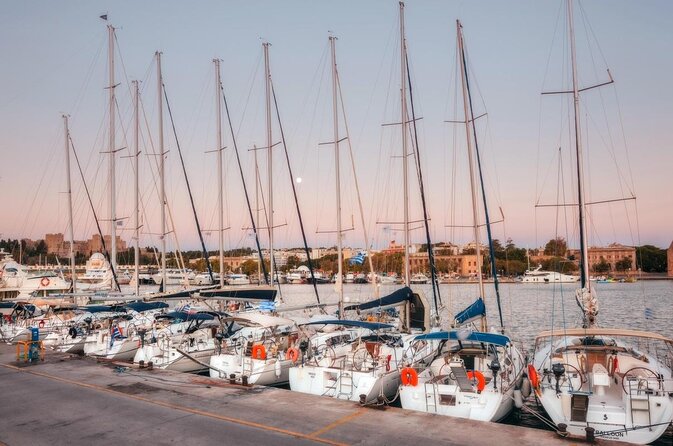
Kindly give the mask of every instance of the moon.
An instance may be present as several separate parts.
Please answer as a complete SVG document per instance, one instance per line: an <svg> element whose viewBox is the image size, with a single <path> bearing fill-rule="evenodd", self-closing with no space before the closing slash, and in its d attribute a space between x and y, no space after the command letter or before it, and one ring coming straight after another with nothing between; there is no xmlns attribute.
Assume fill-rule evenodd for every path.
<svg viewBox="0 0 673 446"><path fill-rule="evenodd" d="M302 182L302 178L301 177L297 177L296 179L296 183L299 184Z"/></svg>

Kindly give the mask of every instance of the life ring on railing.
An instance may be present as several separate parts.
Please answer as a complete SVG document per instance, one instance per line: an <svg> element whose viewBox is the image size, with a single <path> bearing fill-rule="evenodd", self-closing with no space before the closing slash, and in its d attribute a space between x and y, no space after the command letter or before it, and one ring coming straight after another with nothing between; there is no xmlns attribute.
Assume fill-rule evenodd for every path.
<svg viewBox="0 0 673 446"><path fill-rule="evenodd" d="M418 374L415 369L409 367L405 367L400 371L402 384L406 386L418 386Z"/></svg>
<svg viewBox="0 0 673 446"><path fill-rule="evenodd" d="M540 383L539 378L537 371L533 365L529 363L528 368L528 377L530 382L533 389L538 389Z"/></svg>
<svg viewBox="0 0 673 446"><path fill-rule="evenodd" d="M45 322L44 320L40 320L38 324L39 329L40 328L44 328L45 326Z"/></svg>
<svg viewBox="0 0 673 446"><path fill-rule="evenodd" d="M257 344L252 346L251 356L254 360L255 359L265 360L267 356L266 355L266 350L263 344Z"/></svg>
<svg viewBox="0 0 673 446"><path fill-rule="evenodd" d="M471 370L466 373L468 374L467 375L468 379L472 381L476 378L477 382L477 390L480 392L484 390L485 386L485 378L483 374L479 371L477 370Z"/></svg>
<svg viewBox="0 0 673 446"><path fill-rule="evenodd" d="M45 277L43 277L40 281L40 285L44 287L48 286L50 283L50 282L49 278Z"/></svg>
<svg viewBox="0 0 673 446"><path fill-rule="evenodd" d="M286 352L286 358L290 359L293 363L296 363L299 358L299 351L298 349L294 347L290 347Z"/></svg>

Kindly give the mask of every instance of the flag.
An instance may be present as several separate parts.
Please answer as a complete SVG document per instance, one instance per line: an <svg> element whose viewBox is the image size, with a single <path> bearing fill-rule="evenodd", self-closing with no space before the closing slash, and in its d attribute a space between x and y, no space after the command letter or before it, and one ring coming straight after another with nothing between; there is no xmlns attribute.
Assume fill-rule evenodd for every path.
<svg viewBox="0 0 673 446"><path fill-rule="evenodd" d="M108 15L107 17L107 12L106 14L100 15L99 18L103 20L107 21Z"/></svg>
<svg viewBox="0 0 673 446"><path fill-rule="evenodd" d="M365 259L366 253L360 252L354 256L349 259L349 263L350 265L354 265L356 264L361 265L363 264Z"/></svg>
<svg viewBox="0 0 673 446"><path fill-rule="evenodd" d="M111 348L113 344L115 339L123 339L124 337L121 332L120 328L116 325L114 325L111 330L110 343Z"/></svg>
<svg viewBox="0 0 673 446"><path fill-rule="evenodd" d="M647 320L651 320L654 318L654 314L652 309L648 307L646 307L644 311L646 321Z"/></svg>

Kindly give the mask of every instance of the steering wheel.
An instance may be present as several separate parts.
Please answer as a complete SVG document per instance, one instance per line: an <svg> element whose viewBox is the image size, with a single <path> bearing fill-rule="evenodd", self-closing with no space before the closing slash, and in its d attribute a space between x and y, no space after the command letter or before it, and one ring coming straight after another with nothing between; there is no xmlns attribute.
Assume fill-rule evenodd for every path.
<svg viewBox="0 0 673 446"><path fill-rule="evenodd" d="M567 385L569 389L574 392L578 392L581 388L584 381L582 372L576 367L572 365L567 363L562 363L566 371L563 376L559 380L559 390L562 386ZM575 372L579 376L576 378L570 376L569 371ZM577 381L578 385L576 388L573 381Z"/></svg>
<svg viewBox="0 0 673 446"><path fill-rule="evenodd" d="M352 352L353 358L353 365L354 369L361 371L366 362L368 357L371 356L369 352L366 348L359 348Z"/></svg>
<svg viewBox="0 0 673 446"><path fill-rule="evenodd" d="M628 393L625 384L627 381L632 382L627 378L636 378L638 381L638 389L640 390L641 383L644 381L647 385L649 382L649 378L660 380L660 376L656 373L650 369L643 367L637 366L639 367L634 367L625 372L622 379L622 388L626 395ZM641 370L646 372L644 377L641 373L631 373L637 370Z"/></svg>

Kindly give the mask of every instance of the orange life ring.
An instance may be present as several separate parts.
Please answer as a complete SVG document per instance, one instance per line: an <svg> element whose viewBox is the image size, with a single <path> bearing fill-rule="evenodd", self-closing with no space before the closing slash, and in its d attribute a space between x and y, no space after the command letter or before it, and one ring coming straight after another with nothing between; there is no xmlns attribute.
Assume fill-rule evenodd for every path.
<svg viewBox="0 0 673 446"><path fill-rule="evenodd" d="M38 324L39 329L40 328L44 328L45 324L44 320L40 320Z"/></svg>
<svg viewBox="0 0 673 446"><path fill-rule="evenodd" d="M532 364L528 364L528 377L530 382L533 389L538 389L540 383L539 381L539 377L535 368Z"/></svg>
<svg viewBox="0 0 673 446"><path fill-rule="evenodd" d="M43 277L40 282L40 284L44 287L48 286L50 283L50 282L49 278L45 277Z"/></svg>
<svg viewBox="0 0 673 446"><path fill-rule="evenodd" d="M418 374L414 368L406 367L401 370L401 381L403 385L408 386L418 386Z"/></svg>
<svg viewBox="0 0 673 446"><path fill-rule="evenodd" d="M480 393L485 387L485 380L484 376L480 371L476 370L471 370L466 373L468 374L467 375L468 379L472 380L477 379L477 389Z"/></svg>
<svg viewBox="0 0 673 446"><path fill-rule="evenodd" d="M257 344L252 346L251 357L254 359L258 359L265 360L267 356L266 355L266 351L264 345L260 344Z"/></svg>
<svg viewBox="0 0 673 446"><path fill-rule="evenodd" d="M286 353L286 357L292 361L294 363L296 363L299 358L299 351L298 349L294 347L289 347Z"/></svg>

